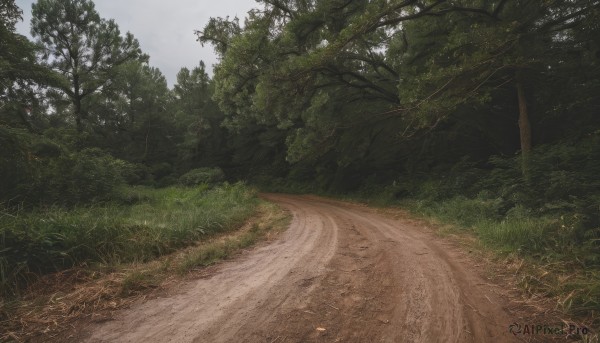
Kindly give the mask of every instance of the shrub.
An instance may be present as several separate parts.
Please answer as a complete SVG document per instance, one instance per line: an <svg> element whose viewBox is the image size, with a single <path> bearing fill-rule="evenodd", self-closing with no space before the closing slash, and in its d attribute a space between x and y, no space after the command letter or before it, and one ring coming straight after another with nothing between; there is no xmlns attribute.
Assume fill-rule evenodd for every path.
<svg viewBox="0 0 600 343"><path fill-rule="evenodd" d="M124 171L128 164L121 160L116 159L99 149L85 149L79 152L62 154L59 158L54 158L43 161L39 167L38 175L31 186L28 196L30 199L45 203L69 204L84 203L96 200L107 199L116 187L122 184Z"/></svg>
<svg viewBox="0 0 600 343"><path fill-rule="evenodd" d="M106 199L117 186L123 183L124 177L130 178L134 171L135 167L129 163L115 158L99 149L88 149L72 152L54 141L40 136L33 135L21 130L0 127L0 144L5 151L0 155L0 201L9 207L20 203L49 205L54 204L72 204L88 202L99 199Z"/></svg>
<svg viewBox="0 0 600 343"><path fill-rule="evenodd" d="M156 164L150 167L151 173L153 175L155 180L160 180L160 179L169 175L173 172L173 168L171 164L164 162Z"/></svg>
<svg viewBox="0 0 600 343"><path fill-rule="evenodd" d="M210 185L219 183L225 180L225 175L221 169L217 167L213 168L202 168L194 169L186 173L179 178L180 183L186 186L194 186L202 184L208 184Z"/></svg>
<svg viewBox="0 0 600 343"><path fill-rule="evenodd" d="M123 163L121 169L122 176L125 182L130 185L137 185L141 184L151 176L148 170L148 167L142 164L138 163L133 163L122 161Z"/></svg>
<svg viewBox="0 0 600 343"><path fill-rule="evenodd" d="M29 151L30 139L23 131L0 126L0 146L2 150L0 154L0 202L21 201L20 195L23 191L23 187L29 184L33 177L35 164L32 160Z"/></svg>
<svg viewBox="0 0 600 343"><path fill-rule="evenodd" d="M470 165L463 160L442 177L438 174L424 178L419 182L415 182L417 191L408 195L414 199L405 202L416 210L449 222L473 228L484 242L507 251L517 252L525 256L539 254L562 256L569 254L580 263L589 266L600 267L600 206L600 178L600 135L595 134L576 143L564 142L558 144L537 146L531 154L527 178L523 176L521 156L503 157L492 157L489 162L491 169L487 170Z"/></svg>

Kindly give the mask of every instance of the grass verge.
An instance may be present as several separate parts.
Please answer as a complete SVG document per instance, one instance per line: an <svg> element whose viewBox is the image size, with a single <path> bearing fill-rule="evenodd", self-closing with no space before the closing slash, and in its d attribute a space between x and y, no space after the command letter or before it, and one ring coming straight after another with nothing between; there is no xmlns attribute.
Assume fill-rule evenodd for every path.
<svg viewBox="0 0 600 343"><path fill-rule="evenodd" d="M585 342L599 342L598 332L600 328L600 266L597 261L599 253L595 246L596 242L576 239L577 228L567 216L556 217L535 217L517 207L502 217L494 216L494 204L489 204L485 200L456 197L451 199L438 201L406 200L399 202L403 208L442 227L444 233L457 235L461 237L470 236L476 239L470 240L469 248L492 254L497 264L503 265L506 271L512 274L518 287L527 296L548 299L562 316L576 320L592 330L593 334L578 338Z"/></svg>
<svg viewBox="0 0 600 343"><path fill-rule="evenodd" d="M33 211L5 212L0 213L0 295L7 297L20 296L20 291L36 280L38 276L82 265L112 265L129 262L145 262L206 239L212 236L238 227L255 212L258 201L254 190L242 184L224 185L213 189L203 186L191 188L173 187L158 189L135 187L123 189L112 202L85 207L37 209Z"/></svg>
<svg viewBox="0 0 600 343"><path fill-rule="evenodd" d="M242 215L231 205L221 210L237 214L235 220L221 222L221 230L199 236L190 236L185 239L186 245L178 249L176 244L171 246L171 252L155 258L135 258L127 262L120 259L107 263L85 263L57 272L47 274L32 283L15 298L3 298L0 304L0 341L38 341L59 340L72 323L81 320L103 321L110 317L112 312L150 294L155 290L163 290L194 274L196 270L231 256L260 240L267 239L287 227L289 217L286 212L273 205L261 201L251 194L251 212L241 211ZM153 218L164 218L167 214L155 213ZM175 194L174 190L166 189L162 195ZM225 200L220 205L210 204L211 208L229 203ZM192 237L200 238L194 242ZM135 209L128 213L136 213Z"/></svg>

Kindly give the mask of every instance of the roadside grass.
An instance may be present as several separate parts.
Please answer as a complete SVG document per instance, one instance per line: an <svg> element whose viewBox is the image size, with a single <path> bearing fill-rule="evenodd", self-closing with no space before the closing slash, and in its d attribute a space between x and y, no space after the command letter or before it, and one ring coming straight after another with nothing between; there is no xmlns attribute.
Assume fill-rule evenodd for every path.
<svg viewBox="0 0 600 343"><path fill-rule="evenodd" d="M32 212L0 212L0 294L5 297L19 296L22 289L36 280L38 276L82 265L113 265L130 262L145 262L206 239L217 233L225 232L238 227L255 212L258 201L254 190L242 184L226 185L211 189L204 185L193 188L171 187L163 189L153 189L141 187L123 188L112 202L88 207L36 209Z"/></svg>
<svg viewBox="0 0 600 343"><path fill-rule="evenodd" d="M272 203L262 202L258 206L256 216L232 234L223 234L191 247L184 249L161 260L151 264L144 269L138 269L126 275L122 289L122 293L133 293L143 289L156 287L165 277L174 275L183 276L190 272L213 264L221 260L229 258L245 248L249 247L263 239L268 239L287 228L290 217L282 210Z"/></svg>
<svg viewBox="0 0 600 343"><path fill-rule="evenodd" d="M521 208L514 208L503 216L497 216L493 200L472 199L464 197L456 197L445 200L427 200L407 199L396 203L418 216L427 218L444 226L444 231L460 235L471 235L477 238L476 243L471 247L493 252L507 268L515 275L519 287L529 296L540 295L553 299L557 310L565 315L580 320L596 333L584 338L598 341L597 333L600 328L600 251L597 242L578 238L576 221L563 215L558 218L547 216L536 217Z"/></svg>
<svg viewBox="0 0 600 343"><path fill-rule="evenodd" d="M203 272L203 268L224 259L231 257L260 240L269 240L287 227L290 218L287 213L275 205L261 201L253 196L253 212L246 220L214 234L192 243L186 247L145 262L138 260L127 263L98 264L86 266L80 266L44 276L24 291L22 297L3 304L0 321L0 341L26 341L33 338L54 339L68 338L63 336L75 321L82 320L101 321L110 319L112 311L129 305L138 299L146 297L156 291L166 290L185 279Z"/></svg>

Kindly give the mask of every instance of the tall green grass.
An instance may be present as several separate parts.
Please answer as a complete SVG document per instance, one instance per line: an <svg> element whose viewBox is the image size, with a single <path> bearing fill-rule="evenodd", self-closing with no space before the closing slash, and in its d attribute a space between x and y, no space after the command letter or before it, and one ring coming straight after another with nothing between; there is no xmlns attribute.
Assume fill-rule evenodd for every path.
<svg viewBox="0 0 600 343"><path fill-rule="evenodd" d="M238 226L254 213L258 200L254 191L242 184L226 185L212 189L202 186L191 188L172 187L161 189L155 189L138 187L122 189L114 201L101 205L68 209L60 208L38 209L32 212L4 212L0 214L0 290L3 295L14 295L31 280L42 274L82 264L113 264L136 261L143 262L193 244L216 233L224 232Z"/></svg>
<svg viewBox="0 0 600 343"><path fill-rule="evenodd" d="M499 201L458 196L444 200L405 200L400 203L415 213L432 218L443 223L453 224L453 231L467 231L475 235L483 246L504 256L518 258L524 260L527 266L525 270L516 270L521 286L529 292L541 293L558 299L557 307L566 313L590 318L593 327L600 327L600 252L597 240L583 238L577 238L581 225L577 214L556 216L536 216L523 207L517 206L502 216L498 214Z"/></svg>

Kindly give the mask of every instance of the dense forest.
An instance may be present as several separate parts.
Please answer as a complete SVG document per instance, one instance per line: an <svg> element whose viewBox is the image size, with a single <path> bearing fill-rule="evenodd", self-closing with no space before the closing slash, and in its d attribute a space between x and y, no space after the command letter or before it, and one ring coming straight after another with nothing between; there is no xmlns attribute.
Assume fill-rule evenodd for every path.
<svg viewBox="0 0 600 343"><path fill-rule="evenodd" d="M597 3L588 1L515 2L445 2L261 1L241 26L238 19L214 18L197 34L199 42L213 44L220 61L211 80L202 62L194 70L181 69L175 87L169 90L162 72L151 66L132 33L122 34L114 21L100 18L91 1L39 1L33 8L32 32L35 43L15 33L14 25L22 13L10 1L3 5L2 60L2 199L7 205L25 203L81 202L102 196L121 175L129 184L170 185L191 169L219 166L230 180L245 179L267 185L304 184L322 190L344 192L385 187L397 197L421 192L419 185L436 189L437 196L474 195L483 191L505 198L507 210L520 203L537 210L545 207L578 209L587 213L585 204L596 191L600 45Z"/></svg>
<svg viewBox="0 0 600 343"><path fill-rule="evenodd" d="M198 43L213 47L220 60L210 78L202 61L193 69L182 68L172 90L131 33L123 34L115 21L102 18L91 0L39 0L33 5L31 27L34 43L15 31L23 12L11 1L0 2L0 196L5 224L16 213L72 209L110 201L133 202L131 194L123 195L124 185L162 187L244 181L270 191L326 193L394 203L472 229L488 245L581 272L579 279L559 291L538 285L547 295L567 294L574 289L586 289L570 298L574 312L586 315L600 306L600 0L509 1L457 0L260 0L242 23L238 18L213 18L196 32ZM3 231L4 273L16 273L7 263L24 263L22 254L10 252L10 242L39 242L13 225ZM3 288L14 292L16 280L5 276Z"/></svg>

